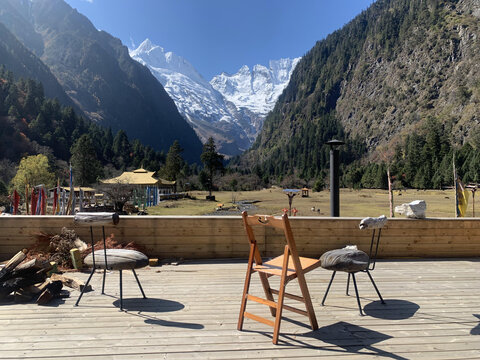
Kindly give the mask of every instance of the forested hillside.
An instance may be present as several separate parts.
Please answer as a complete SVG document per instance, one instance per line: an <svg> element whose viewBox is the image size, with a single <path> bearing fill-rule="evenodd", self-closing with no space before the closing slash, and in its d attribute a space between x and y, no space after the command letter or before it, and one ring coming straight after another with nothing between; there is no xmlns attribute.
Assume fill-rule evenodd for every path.
<svg viewBox="0 0 480 360"><path fill-rule="evenodd" d="M2 64L11 71L18 77L29 78L34 79L42 83L45 91L45 95L50 98L57 98L63 105L74 106L73 102L67 95L47 66L42 62L29 50L23 46L13 34L0 22L0 64ZM78 113L78 108L75 109Z"/></svg>
<svg viewBox="0 0 480 360"><path fill-rule="evenodd" d="M89 119L105 127L110 127L115 131L122 129L132 138L136 138L158 150L166 151L175 140L179 140L185 151L184 156L189 162L197 161L203 147L193 130L181 116L172 100L147 68L130 58L127 48L116 38L104 31L97 30L90 21L62 0L34 0L30 1L2 0L0 4L0 21L31 51L49 68L68 95Z"/></svg>
<svg viewBox="0 0 480 360"><path fill-rule="evenodd" d="M379 0L344 27L318 42L302 59L293 73L290 82L264 123L264 127L253 147L238 163L241 167L255 163L264 173L264 178L272 181L289 173L304 179L323 178L328 164L328 150L324 142L333 138L343 139L348 144L342 147L342 162L344 166L344 185L373 186L366 179L374 172L382 173L377 178L382 179L387 164L393 169L394 175L404 186L435 187L451 184L453 153L457 154L461 176L474 182L480 169L473 166L476 149L480 144L477 134L480 122L480 48L479 44L480 4L473 0Z"/></svg>
<svg viewBox="0 0 480 360"><path fill-rule="evenodd" d="M68 177L65 173L65 168L74 151L74 146L83 135L87 135L88 141L93 145L94 151L93 157L101 163L101 168L92 168L96 173L92 174L93 180L104 175L103 169L108 168L121 170L131 167L137 168L142 167L156 172L166 160L164 154L154 150L151 146L145 146L138 140L130 141L124 130L120 130L114 135L110 128L103 128L78 116L72 108L63 106L55 99L53 100L45 97L42 84L30 79L23 79L15 80L13 73L7 70L2 66L0 70L0 152L2 159L0 166L2 173L0 179L7 183L14 174L15 166L22 157L42 153L49 157L50 166L56 171L59 178L64 182Z"/></svg>

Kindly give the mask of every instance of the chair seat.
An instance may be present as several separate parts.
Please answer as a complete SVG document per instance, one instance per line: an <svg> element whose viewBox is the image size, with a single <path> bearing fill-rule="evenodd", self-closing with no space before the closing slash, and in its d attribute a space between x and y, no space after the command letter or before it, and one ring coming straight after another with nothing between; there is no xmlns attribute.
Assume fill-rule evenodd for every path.
<svg viewBox="0 0 480 360"><path fill-rule="evenodd" d="M254 270L260 272L265 273L270 275L274 275L281 276L284 256L281 255L263 263L262 265L258 265L254 266ZM320 266L320 260L311 258L299 257L300 262L301 266L305 273L314 269ZM287 278L291 279L296 277L296 274L293 262L292 256L289 256L288 268L287 273Z"/></svg>
<svg viewBox="0 0 480 360"><path fill-rule="evenodd" d="M340 271L352 273L365 270L368 268L369 260L369 256L364 252L360 250L356 249L351 249L344 248L340 249L331 250L326 252L320 257L321 267L328 270L336 271Z"/></svg>
<svg viewBox="0 0 480 360"><path fill-rule="evenodd" d="M106 249L107 261L107 269L111 270L115 270L134 269L141 268L147 266L149 263L148 257L139 251L126 249ZM97 250L95 253L95 267L101 269L106 269L104 250ZM89 266L93 266L93 257L90 253L84 260L85 264Z"/></svg>

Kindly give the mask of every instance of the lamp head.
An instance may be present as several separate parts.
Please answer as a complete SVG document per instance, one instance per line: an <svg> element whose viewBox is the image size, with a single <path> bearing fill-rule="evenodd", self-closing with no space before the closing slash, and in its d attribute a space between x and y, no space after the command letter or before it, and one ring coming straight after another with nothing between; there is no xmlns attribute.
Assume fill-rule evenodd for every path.
<svg viewBox="0 0 480 360"><path fill-rule="evenodd" d="M339 146L344 144L346 143L340 140L333 139L324 143L328 145L332 148L332 149L336 147L337 146Z"/></svg>

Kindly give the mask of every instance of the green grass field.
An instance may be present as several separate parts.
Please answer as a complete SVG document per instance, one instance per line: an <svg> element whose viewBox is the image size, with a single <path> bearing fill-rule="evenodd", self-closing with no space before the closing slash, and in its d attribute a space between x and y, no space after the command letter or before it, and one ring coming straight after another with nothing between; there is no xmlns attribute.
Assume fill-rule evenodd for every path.
<svg viewBox="0 0 480 360"><path fill-rule="evenodd" d="M191 196L196 197L196 200L184 199L173 201L163 201L159 206L147 208L149 215L204 215L208 214L237 215L234 202L245 200L255 201L256 213L280 215L283 208L288 208L288 198L281 188L271 188L258 191L240 192L213 192L216 198L215 202L205 200L206 192L190 192ZM389 215L388 191L383 190L360 190L340 189L340 217L359 217ZM427 204L427 217L455 217L455 198L453 190L442 191L438 190L403 190L394 192L394 207L415 200L425 200ZM297 216L330 216L330 191L314 192L310 191L309 197L303 197L299 194L294 197L292 206L298 210ZM467 216L472 216L472 197L470 192ZM219 204L223 204L224 211L215 211ZM404 216L395 213L396 218Z"/></svg>

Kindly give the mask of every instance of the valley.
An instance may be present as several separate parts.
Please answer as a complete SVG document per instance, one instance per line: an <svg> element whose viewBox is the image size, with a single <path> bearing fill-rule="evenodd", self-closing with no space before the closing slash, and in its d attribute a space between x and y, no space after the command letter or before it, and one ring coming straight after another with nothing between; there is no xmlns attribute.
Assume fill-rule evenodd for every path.
<svg viewBox="0 0 480 360"><path fill-rule="evenodd" d="M240 191L236 192L224 191L212 192L216 198L215 202L204 200L208 192L198 191L189 192L189 195L197 199L184 199L173 201L163 201L159 206L148 208L148 215L239 215L237 202L246 202L252 205L247 211L252 214L258 214L281 215L283 207L288 209L288 199L281 188L275 187L254 191ZM389 216L388 190L369 189L361 190L340 189L340 217L376 217L382 215ZM394 192L394 205L396 206L416 200L425 200L427 204L427 217L455 217L455 196L453 190L432 190L420 191L413 189ZM309 191L309 197L302 198L300 194L293 198L292 207L298 210L297 216L316 216L326 217L330 216L330 194L328 190L317 192ZM472 199L470 195L467 217L472 217ZM480 205L476 204L476 216L480 215ZM223 204L223 210L216 210L219 204ZM402 215L395 214L399 218L406 218Z"/></svg>

